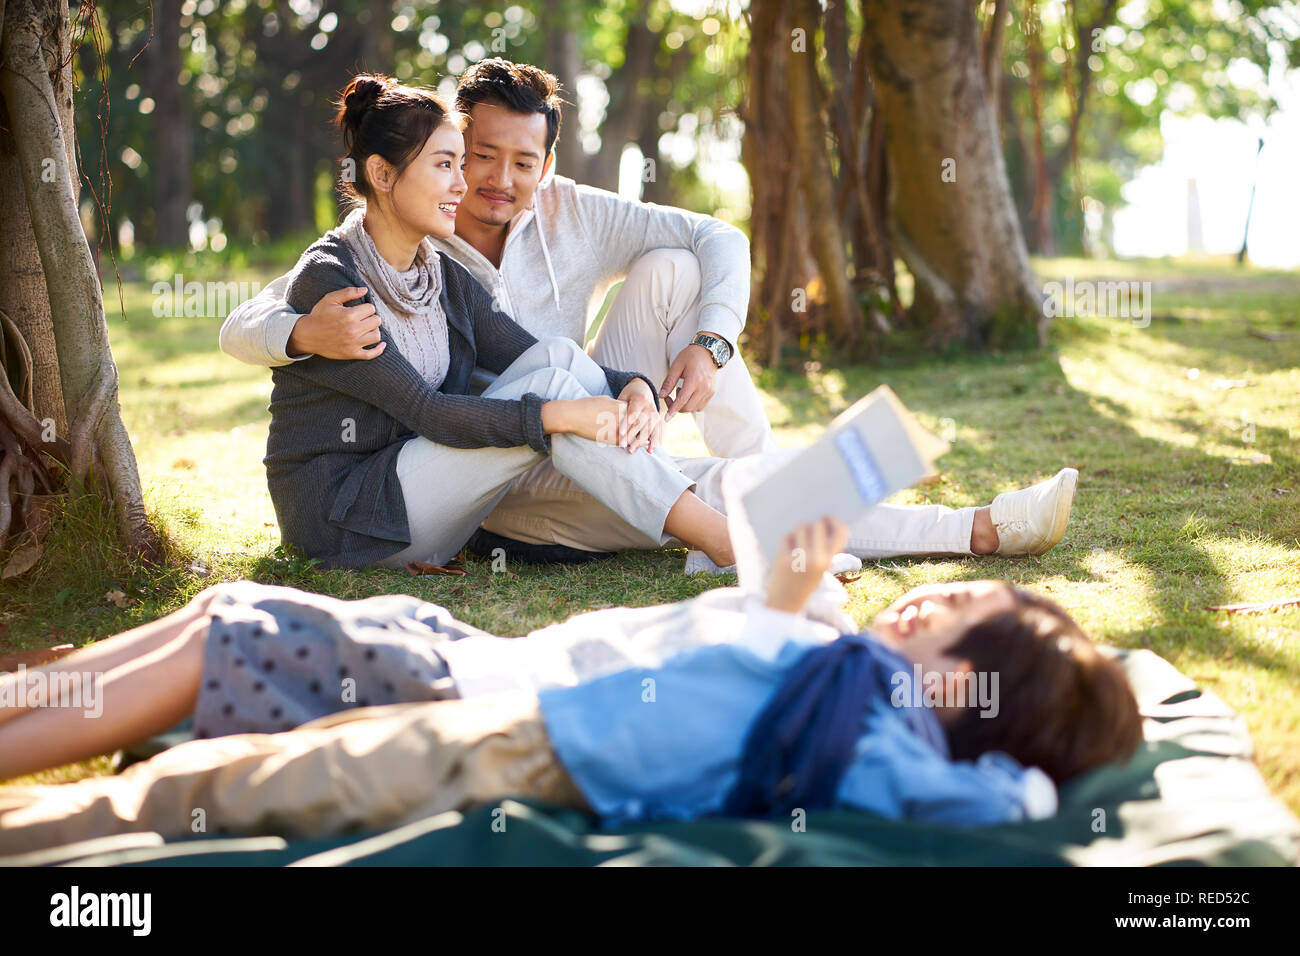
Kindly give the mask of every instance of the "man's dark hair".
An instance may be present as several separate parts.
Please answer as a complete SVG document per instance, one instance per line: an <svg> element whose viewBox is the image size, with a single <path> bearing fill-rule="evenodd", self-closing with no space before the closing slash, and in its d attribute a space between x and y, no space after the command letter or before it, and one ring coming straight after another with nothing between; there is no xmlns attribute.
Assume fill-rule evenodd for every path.
<svg viewBox="0 0 1300 956"><path fill-rule="evenodd" d="M972 671L999 673L999 712L994 717L982 717L978 708L967 707L946 731L954 759L974 759L986 751L999 750L1017 759L1022 765L1039 767L1058 784L1096 767L1131 757L1142 739L1142 720L1130 685L1119 663L1103 655L1071 617L1053 601L1024 589L1012 588L1016 608L975 623L945 652L947 656L971 661Z"/></svg>
<svg viewBox="0 0 1300 956"><path fill-rule="evenodd" d="M516 63L499 57L482 60L470 66L460 77L457 90L457 109L468 116L474 106L484 103L499 105L515 112L527 114L538 113L545 115L547 124L546 153L550 153L559 135L561 120L560 84L555 76L535 66Z"/></svg>

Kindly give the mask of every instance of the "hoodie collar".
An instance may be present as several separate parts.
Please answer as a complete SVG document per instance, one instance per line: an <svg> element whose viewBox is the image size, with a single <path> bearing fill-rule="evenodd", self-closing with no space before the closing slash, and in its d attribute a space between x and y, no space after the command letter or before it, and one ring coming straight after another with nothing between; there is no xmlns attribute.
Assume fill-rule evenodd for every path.
<svg viewBox="0 0 1300 956"><path fill-rule="evenodd" d="M557 278L539 212L537 199L535 194L533 207L519 211L509 224L502 253L502 264L511 245L524 231L529 223L536 219L536 231L552 292L552 299L557 313L561 311L560 296ZM497 273L499 279L504 280L500 269L496 267L468 242L453 233L446 241L458 255L470 257L476 256Z"/></svg>

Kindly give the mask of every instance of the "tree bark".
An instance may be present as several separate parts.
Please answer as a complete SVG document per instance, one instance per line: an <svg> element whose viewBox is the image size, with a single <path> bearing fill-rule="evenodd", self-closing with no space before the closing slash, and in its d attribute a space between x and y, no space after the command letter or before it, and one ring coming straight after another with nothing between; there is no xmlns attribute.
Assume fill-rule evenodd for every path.
<svg viewBox="0 0 1300 956"><path fill-rule="evenodd" d="M644 8L640 15L628 25L624 62L605 83L610 97L600 132L601 138L601 151L588 159L586 166L588 184L615 191L619 188L619 172L623 151L629 143L635 141L647 122L658 129L658 111L648 117L647 102L642 89L642 81L654 73L655 57L660 45L660 36L646 27Z"/></svg>
<svg viewBox="0 0 1300 956"><path fill-rule="evenodd" d="M1043 115L1044 65L1045 56L1042 40L1042 28L1036 0L1029 0L1026 12L1025 27L1033 139L1033 180L1034 186L1029 218L1028 248L1037 254L1051 256L1056 254L1056 245L1053 184L1050 179L1046 156Z"/></svg>
<svg viewBox="0 0 1300 956"><path fill-rule="evenodd" d="M190 173L192 164L188 123L178 80L181 66L180 34L181 0L159 0L155 8L156 37L150 48L150 92L155 102L154 116L157 151L152 176L155 188L155 241L160 247L171 248L188 245L187 209L191 198Z"/></svg>
<svg viewBox="0 0 1300 956"><path fill-rule="evenodd" d="M368 72L384 74L391 74L395 68L394 58L393 33L391 27L392 9L393 5L391 0L367 0L367 19L364 39L361 52L362 56L361 68L357 72Z"/></svg>
<svg viewBox="0 0 1300 956"><path fill-rule="evenodd" d="M31 354L32 406L38 420L51 420L58 435L68 434L59 370L59 363L44 276L30 219L26 214L26 198L7 111L0 97L0 207L6 211L0 218L0 274L6 278L0 285L0 310L12 320Z"/></svg>
<svg viewBox="0 0 1300 956"><path fill-rule="evenodd" d="M806 208L817 213L809 219L811 252L817 263L826 302L826 312L834 345L845 347L854 346L861 330L861 319L850 289L846 248L833 191L833 181L827 152L829 133L821 106L821 87L816 68L816 53L813 41L821 13L817 0L802 0L797 5L795 23L807 30L807 49L796 49L794 44L786 44L787 80L790 92L792 137L791 144L795 154L801 190Z"/></svg>
<svg viewBox="0 0 1300 956"><path fill-rule="evenodd" d="M569 0L546 0L547 34L546 39L547 69L554 73L561 83L565 106L559 139L556 145L556 173L581 182L588 182L588 170L590 159L583 149L580 134L577 81L582 65L581 53L573 11Z"/></svg>
<svg viewBox="0 0 1300 956"><path fill-rule="evenodd" d="M917 283L912 316L926 325L930 346L1007 344L1045 338L1046 322L1015 213L982 71L978 26L973 5L965 0L863 0L863 42L870 44L868 59L877 106L881 112L893 192L894 233L898 249Z"/></svg>
<svg viewBox="0 0 1300 956"><path fill-rule="evenodd" d="M144 510L138 473L117 404L117 374L109 346L100 286L78 214L76 162L70 148L72 95L67 8L56 0L7 0L1 44L3 69L0 73L0 93L5 101L25 194L25 203L7 212L7 216L28 216L43 269L58 356L61 387L69 423L74 479L82 481L97 449L103 457L119 523L128 546L142 550L153 541Z"/></svg>
<svg viewBox="0 0 1300 956"><path fill-rule="evenodd" d="M791 309L794 290L807 284L797 272L794 250L800 238L795 229L801 217L793 158L780 130L789 119L783 115L788 97L783 70L772 69L773 62L784 62L784 51L789 41L782 17L782 0L753 0L748 10L750 39L745 96L738 110L743 121L742 157L750 179L752 196L750 229L753 266L749 309L746 330L752 345L751 354L762 354L771 366L778 363L786 335L799 332L800 319L807 315Z"/></svg>
<svg viewBox="0 0 1300 956"><path fill-rule="evenodd" d="M984 39L982 59L986 85L986 94L990 104L998 103L998 94L999 80L1002 74L1002 57L1003 39L1010 16L1011 0L994 0L994 8L990 16Z"/></svg>

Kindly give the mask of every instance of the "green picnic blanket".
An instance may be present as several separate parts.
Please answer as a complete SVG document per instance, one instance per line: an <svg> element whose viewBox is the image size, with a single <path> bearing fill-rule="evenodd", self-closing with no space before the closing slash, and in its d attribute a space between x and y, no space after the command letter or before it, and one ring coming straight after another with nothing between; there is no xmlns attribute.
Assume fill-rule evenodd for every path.
<svg viewBox="0 0 1300 956"><path fill-rule="evenodd" d="M445 813L384 832L290 843L278 837L206 838L166 844L155 834L133 834L66 847L4 862L38 864L76 861L78 865L129 866L367 865L384 866L513 865L1155 865L1160 864L1295 865L1300 857L1300 823L1267 789L1251 758L1251 744L1244 722L1221 702L1150 651L1116 652L1135 690L1145 720L1145 744L1127 765L1107 767L1078 778L1062 788L1059 814L1045 820L975 830L892 821L852 812L812 812L803 820L753 821L717 818L605 830L584 813L510 800L465 814Z"/></svg>

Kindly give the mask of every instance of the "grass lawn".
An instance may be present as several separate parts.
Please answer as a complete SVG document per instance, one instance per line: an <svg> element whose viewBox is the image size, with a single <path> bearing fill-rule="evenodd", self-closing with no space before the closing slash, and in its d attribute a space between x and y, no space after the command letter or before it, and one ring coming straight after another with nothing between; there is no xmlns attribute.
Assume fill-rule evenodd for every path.
<svg viewBox="0 0 1300 956"><path fill-rule="evenodd" d="M764 371L760 384L781 444L792 448L809 442L832 415L884 381L928 424L957 437L940 483L907 492L898 500L972 506L1070 465L1081 471L1071 528L1062 544L1042 558L899 561L870 565L851 587L851 612L862 623L909 586L948 579L1002 577L1039 589L1060 602L1100 641L1155 650L1240 712L1250 726L1262 771L1275 792L1300 813L1300 606L1265 614L1227 614L1206 606L1300 595L1300 275L1215 265L1054 260L1036 263L1042 279L1152 279L1154 320L1144 329L1122 319L1058 319L1052 350L870 367L811 366L806 373ZM179 569L162 574L121 566L99 549L98 516L72 513L64 524L62 554L19 581L0 583L0 650L87 642L161 615L209 584L245 576L350 598L401 590L442 604L475 625L506 634L519 633L592 608L665 602L689 597L716 583L681 576L682 553L642 553L571 569L512 568L494 575L484 561L471 561L467 577L415 579L394 571L323 572L277 553L278 534L261 467L267 424L268 374L221 356L215 347L220 318L154 318L147 281L126 286L126 318L116 312L116 290L108 290L112 342L121 373L122 404L152 506L185 555ZM702 453L690 422L673 423L674 451ZM101 761L44 775L51 781L104 770ZM1251 335L1248 329L1287 333L1275 342ZM114 589L126 593L126 608L104 599ZM266 281L276 270L237 276Z"/></svg>

